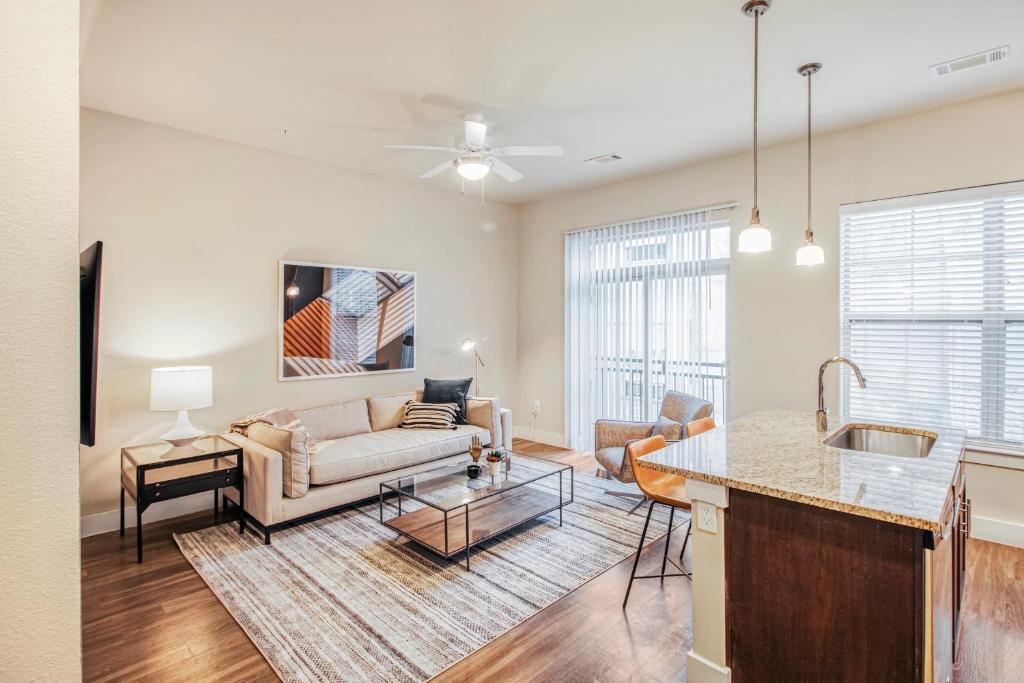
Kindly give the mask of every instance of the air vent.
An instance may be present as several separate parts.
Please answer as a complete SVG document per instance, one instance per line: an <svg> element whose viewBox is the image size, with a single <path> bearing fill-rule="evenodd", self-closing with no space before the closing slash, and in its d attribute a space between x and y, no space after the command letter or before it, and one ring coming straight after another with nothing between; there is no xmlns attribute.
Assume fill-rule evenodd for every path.
<svg viewBox="0 0 1024 683"><path fill-rule="evenodd" d="M604 164L623 159L619 154L607 154L605 155L595 157L584 160L584 163L595 164Z"/></svg>
<svg viewBox="0 0 1024 683"><path fill-rule="evenodd" d="M1007 60L1010 55L1009 46L1003 46L989 50L931 66L930 70L933 77L939 77L948 76L954 73L972 68L986 65Z"/></svg>

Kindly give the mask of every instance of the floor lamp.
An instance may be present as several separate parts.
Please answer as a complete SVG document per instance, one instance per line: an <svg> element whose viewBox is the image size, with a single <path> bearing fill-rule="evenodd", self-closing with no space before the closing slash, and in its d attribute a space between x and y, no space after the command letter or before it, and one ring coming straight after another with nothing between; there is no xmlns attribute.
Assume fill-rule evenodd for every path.
<svg viewBox="0 0 1024 683"><path fill-rule="evenodd" d="M471 351L474 356L475 367L474 376L474 380L476 387L476 395L480 396L482 393L479 386L479 369L486 366L476 348L476 343L474 339L466 338L461 341L461 350L466 353Z"/></svg>

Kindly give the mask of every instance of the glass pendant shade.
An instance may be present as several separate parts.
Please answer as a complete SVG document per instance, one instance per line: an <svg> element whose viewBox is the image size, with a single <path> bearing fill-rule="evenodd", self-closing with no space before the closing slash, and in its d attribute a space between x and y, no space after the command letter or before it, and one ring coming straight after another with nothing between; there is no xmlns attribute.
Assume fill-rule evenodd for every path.
<svg viewBox="0 0 1024 683"><path fill-rule="evenodd" d="M772 247L772 233L760 224L751 224L739 233L737 248L739 252L748 253L755 253L771 251Z"/></svg>
<svg viewBox="0 0 1024 683"><path fill-rule="evenodd" d="M811 241L809 241L797 250L796 255L796 265L801 266L810 266L823 264L825 260L823 248Z"/></svg>

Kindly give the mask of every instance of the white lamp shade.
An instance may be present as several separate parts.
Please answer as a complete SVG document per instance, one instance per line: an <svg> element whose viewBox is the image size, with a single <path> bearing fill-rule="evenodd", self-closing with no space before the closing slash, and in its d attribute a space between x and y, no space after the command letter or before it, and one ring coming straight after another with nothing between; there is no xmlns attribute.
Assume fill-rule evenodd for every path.
<svg viewBox="0 0 1024 683"><path fill-rule="evenodd" d="M151 411L176 411L204 408L213 405L212 388L212 368L208 366L181 366L173 367L154 368L151 372Z"/></svg>
<svg viewBox="0 0 1024 683"><path fill-rule="evenodd" d="M800 247L796 253L796 265L803 266L819 265L824 263L824 252L822 247L811 242Z"/></svg>
<svg viewBox="0 0 1024 683"><path fill-rule="evenodd" d="M753 224L742 230L739 236L737 247L739 252L752 253L771 251L772 247L772 235L770 231L758 224Z"/></svg>
<svg viewBox="0 0 1024 683"><path fill-rule="evenodd" d="M462 340L460 347L463 352L467 352L472 350L476 347L476 343L473 339L467 338Z"/></svg>

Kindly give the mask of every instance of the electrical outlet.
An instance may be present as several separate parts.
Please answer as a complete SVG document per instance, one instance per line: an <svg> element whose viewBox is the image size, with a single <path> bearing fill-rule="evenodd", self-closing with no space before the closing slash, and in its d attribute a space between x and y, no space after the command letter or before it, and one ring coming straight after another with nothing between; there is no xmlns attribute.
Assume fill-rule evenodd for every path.
<svg viewBox="0 0 1024 683"><path fill-rule="evenodd" d="M717 534L717 518L715 506L705 502L697 501L697 528L713 534Z"/></svg>
<svg viewBox="0 0 1024 683"><path fill-rule="evenodd" d="M539 399L535 399L533 403L533 410L538 413L539 413L541 409L541 403Z"/></svg>

